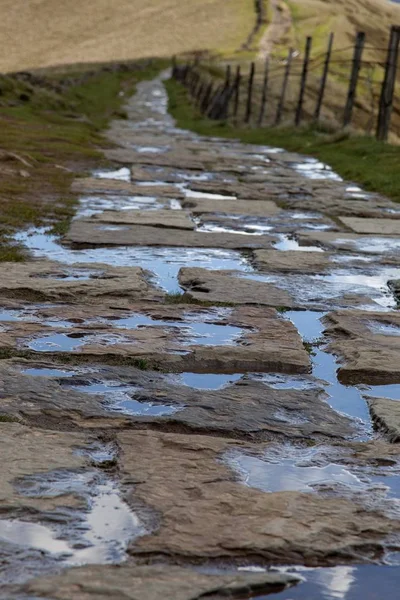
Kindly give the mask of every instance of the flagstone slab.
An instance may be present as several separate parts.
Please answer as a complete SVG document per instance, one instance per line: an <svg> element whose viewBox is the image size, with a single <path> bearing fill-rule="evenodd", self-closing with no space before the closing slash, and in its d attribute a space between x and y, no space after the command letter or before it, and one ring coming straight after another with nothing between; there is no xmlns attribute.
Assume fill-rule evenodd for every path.
<svg viewBox="0 0 400 600"><path fill-rule="evenodd" d="M254 248L270 247L275 240L274 236L266 236L239 235L232 233L214 233L182 230L177 236L177 231L173 229L136 225L121 225L118 230L110 230L93 220L74 220L64 239L69 242L82 245L103 246L152 246L175 247L222 248L231 249Z"/></svg>
<svg viewBox="0 0 400 600"><path fill-rule="evenodd" d="M340 357L341 365L338 371L338 376L341 381L351 384L365 383L372 385L379 385L400 383L400 314L396 312L377 312L348 310L329 313L325 319L326 328L325 333L330 338L329 350Z"/></svg>
<svg viewBox="0 0 400 600"><path fill-rule="evenodd" d="M108 210L93 216L94 220L108 223L140 225L177 229L194 230L195 224L186 212L178 210L158 210L150 211L130 210L118 211Z"/></svg>

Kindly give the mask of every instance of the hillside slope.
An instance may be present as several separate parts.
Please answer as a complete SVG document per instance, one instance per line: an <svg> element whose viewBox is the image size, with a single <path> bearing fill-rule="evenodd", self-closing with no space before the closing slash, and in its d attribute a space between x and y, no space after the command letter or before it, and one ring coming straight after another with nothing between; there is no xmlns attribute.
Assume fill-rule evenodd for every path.
<svg viewBox="0 0 400 600"><path fill-rule="evenodd" d="M255 8L253 0L165 0L93 0L89 3L76 0L0 0L0 38L3 51L0 56L0 72L8 72L17 70L80 62L119 60L150 56L170 56L175 53L204 49L233 51L245 41L255 24Z"/></svg>

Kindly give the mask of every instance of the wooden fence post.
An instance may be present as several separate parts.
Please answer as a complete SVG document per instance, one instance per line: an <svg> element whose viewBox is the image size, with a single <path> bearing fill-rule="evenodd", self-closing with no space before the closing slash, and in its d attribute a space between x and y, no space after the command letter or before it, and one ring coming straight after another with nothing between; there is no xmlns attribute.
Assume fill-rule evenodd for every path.
<svg viewBox="0 0 400 600"><path fill-rule="evenodd" d="M237 67L235 81L234 105L233 114L234 118L236 119L238 113L239 101L240 94L241 72L241 68L239 64Z"/></svg>
<svg viewBox="0 0 400 600"><path fill-rule="evenodd" d="M229 65L227 65L226 70L225 82L226 86L229 86L231 81L231 66Z"/></svg>
<svg viewBox="0 0 400 600"><path fill-rule="evenodd" d="M290 48L288 54L285 71L283 81L281 93L279 101L276 115L275 124L276 125L280 124L282 118L287 87L291 66L292 57L294 49Z"/></svg>
<svg viewBox="0 0 400 600"><path fill-rule="evenodd" d="M227 114L228 106L226 100L230 89L231 79L231 66L227 64L226 71L225 82L223 90L221 96L221 108L217 117L218 118L226 119L228 115Z"/></svg>
<svg viewBox="0 0 400 600"><path fill-rule="evenodd" d="M376 136L379 141L386 141L388 138L391 116L393 105L393 99L395 87L400 39L400 26L392 26L385 67L385 75L381 91L377 128Z"/></svg>
<svg viewBox="0 0 400 600"><path fill-rule="evenodd" d="M206 89L200 105L201 112L204 113L206 110L208 106L210 99L212 95L213 87L213 82L211 81L208 85Z"/></svg>
<svg viewBox="0 0 400 600"><path fill-rule="evenodd" d="M255 64L253 61L251 64L249 79L248 84L248 92L246 110L245 119L245 123L249 123L251 117L252 107L253 84L254 80L255 70Z"/></svg>
<svg viewBox="0 0 400 600"><path fill-rule="evenodd" d="M334 38L334 34L330 33L328 44L328 47L324 64L323 74L322 74L318 96L314 116L314 120L319 121L323 101L327 79L332 51Z"/></svg>
<svg viewBox="0 0 400 600"><path fill-rule="evenodd" d="M352 64L352 71L351 73L349 87L343 120L343 126L345 127L351 123L352 115L356 96L356 92L359 74L362 62L362 55L365 42L365 32L358 32L356 38L356 39Z"/></svg>
<svg viewBox="0 0 400 600"><path fill-rule="evenodd" d="M269 58L267 58L265 62L264 78L263 82L262 95L261 103L260 112L258 120L258 126L261 126L264 118L265 112L265 107L266 103L268 86L269 72Z"/></svg>
<svg viewBox="0 0 400 600"><path fill-rule="evenodd" d="M300 88L298 102L295 117L295 125L299 126L302 118L303 109L304 97L308 72L310 56L311 49L312 43L312 37L308 36L306 40L305 52L301 77Z"/></svg>
<svg viewBox="0 0 400 600"><path fill-rule="evenodd" d="M211 118L211 119L215 118L215 113L222 93L223 87L222 85L219 85L215 91L212 98L211 98L207 111L207 116Z"/></svg>
<svg viewBox="0 0 400 600"><path fill-rule="evenodd" d="M195 105L198 106L200 105L203 93L204 92L205 82L201 79L198 87L196 93L195 101Z"/></svg>

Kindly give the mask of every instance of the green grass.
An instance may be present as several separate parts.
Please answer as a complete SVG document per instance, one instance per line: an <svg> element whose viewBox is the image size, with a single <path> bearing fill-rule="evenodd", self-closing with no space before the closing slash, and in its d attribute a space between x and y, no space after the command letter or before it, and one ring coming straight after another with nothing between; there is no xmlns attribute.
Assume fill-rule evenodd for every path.
<svg viewBox="0 0 400 600"><path fill-rule="evenodd" d="M30 226L48 225L53 228L53 233L61 235L67 230L77 204L77 196L71 193L70 186L74 177L83 172L105 164L100 148L110 144L100 134L111 119L125 116L121 104L134 92L135 86L141 80L155 76L165 65L165 61L143 61L125 66L116 65L91 67L89 71L58 73L40 77L0 76L0 175L2 183L0 193L0 261L19 261L27 259L25 249L12 243L12 235L16 230Z"/></svg>
<svg viewBox="0 0 400 600"><path fill-rule="evenodd" d="M20 420L16 417L9 415L4 414L0 414L0 423L13 423L20 422Z"/></svg>
<svg viewBox="0 0 400 600"><path fill-rule="evenodd" d="M315 156L329 165L346 180L357 182L369 191L382 193L390 197L396 202L400 202L400 147L380 142L368 136L352 136L348 132L328 133L317 127L297 128L266 128L254 129L234 126L226 122L217 122L206 119L195 109L189 100L186 89L178 83L170 79L167 83L171 115L177 120L178 126L203 135L238 139L245 143L260 144L281 147L287 150Z"/></svg>

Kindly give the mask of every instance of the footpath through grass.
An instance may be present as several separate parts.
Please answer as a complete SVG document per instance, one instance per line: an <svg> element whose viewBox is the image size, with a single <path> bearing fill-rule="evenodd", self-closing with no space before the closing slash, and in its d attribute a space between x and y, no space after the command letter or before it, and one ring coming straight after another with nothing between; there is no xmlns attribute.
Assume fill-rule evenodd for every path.
<svg viewBox="0 0 400 600"><path fill-rule="evenodd" d="M245 143L258 144L284 148L290 151L311 155L330 165L344 179L358 183L366 190L381 193L390 197L396 202L400 202L400 147L382 143L368 136L353 136L343 132L333 134L324 132L315 127L299 128L254 128L236 127L227 122L217 122L204 118L192 104L185 88L174 80L169 80L167 84L170 112L177 121L178 126L203 135L224 137L237 139Z"/></svg>
<svg viewBox="0 0 400 600"><path fill-rule="evenodd" d="M25 249L12 242L12 235L16 230L30 226L50 225L58 233L64 232L75 210L77 199L70 189L72 179L86 170L105 165L100 149L109 143L100 134L111 118L125 117L120 105L134 92L135 84L143 79L154 77L165 64L161 61L142 61L128 65L92 66L88 69L56 71L43 75L24 73L0 77L0 261L17 261L26 259Z"/></svg>

